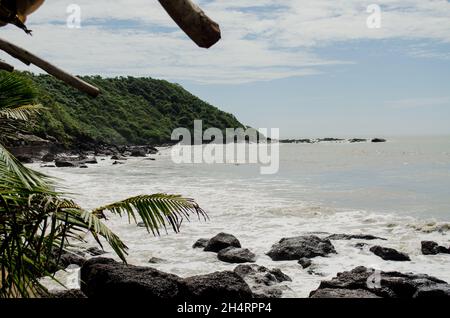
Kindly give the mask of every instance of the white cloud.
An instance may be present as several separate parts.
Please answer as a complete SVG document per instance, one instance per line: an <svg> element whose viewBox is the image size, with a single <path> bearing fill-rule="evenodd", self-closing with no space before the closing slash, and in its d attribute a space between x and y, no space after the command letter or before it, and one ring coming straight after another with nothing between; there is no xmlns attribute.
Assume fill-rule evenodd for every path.
<svg viewBox="0 0 450 318"><path fill-rule="evenodd" d="M321 73L327 65L349 62L324 58L314 53L314 49L340 42L365 39L424 39L450 44L450 3L445 0L381 0L376 2L383 8L381 29L368 29L366 25L367 13L366 8L373 1L349 0L312 0L308 1L296 0L217 0L199 1L208 14L220 23L223 34L223 40L210 50L199 49L179 31L157 1L141 0L76 0L81 7L83 28L79 30L72 30L65 27L66 7L75 1L62 0L56 1L49 0L29 21L35 37L29 37L12 27L1 29L2 36L15 42L73 72L83 74L128 75L162 77L172 80L184 79L211 83L215 82L238 83L307 75Z"/></svg>

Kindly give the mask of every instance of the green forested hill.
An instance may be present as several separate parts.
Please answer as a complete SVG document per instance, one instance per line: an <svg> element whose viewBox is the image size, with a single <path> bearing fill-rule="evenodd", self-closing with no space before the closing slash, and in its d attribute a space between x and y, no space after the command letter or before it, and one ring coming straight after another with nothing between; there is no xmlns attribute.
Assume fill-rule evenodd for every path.
<svg viewBox="0 0 450 318"><path fill-rule="evenodd" d="M102 90L102 94L96 98L92 98L47 75L35 75L27 74L35 84L39 92L39 103L48 108L42 115L34 129L35 134L44 137L52 136L67 145L75 142L86 141L91 141L119 144L143 144L168 142L173 129L179 127L193 128L193 120L202 119L204 124L204 129L215 127L222 129L230 127L244 127L233 115L223 112L218 109L194 96L177 84L170 83L166 81L147 78L122 77L118 78L84 77L83 79L97 86Z"/></svg>

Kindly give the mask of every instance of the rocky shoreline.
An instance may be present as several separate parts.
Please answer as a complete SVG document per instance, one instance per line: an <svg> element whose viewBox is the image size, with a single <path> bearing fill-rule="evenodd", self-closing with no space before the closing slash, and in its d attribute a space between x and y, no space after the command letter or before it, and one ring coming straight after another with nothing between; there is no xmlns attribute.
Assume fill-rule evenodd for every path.
<svg viewBox="0 0 450 318"><path fill-rule="evenodd" d="M60 269L73 264L81 267L80 273L81 289L55 292L51 296L58 298L99 298L116 296L135 297L157 300L190 300L211 299L242 300L256 298L274 298L289 297L291 291L288 284L293 280L276 267L270 269L256 264L256 255L247 249L242 247L240 241L233 235L226 233L220 233L209 239L200 239L192 245L192 249L202 249L206 253L216 253L219 261L237 265L231 270L184 278L163 272L151 267L128 265L104 257L104 252L94 247L83 252L73 253L64 252L60 259ZM310 292L309 298L416 298L439 297L450 298L450 285L446 282L434 277L423 274L392 272L386 272L360 266L338 274L330 280L323 280L318 287ZM411 261L409 256L396 250L377 245L369 245L370 240L387 241L386 239L369 235L333 234L325 236L308 235L282 239L271 246L266 254L272 259L275 267L277 261L287 260L299 263L299 270L307 270L312 276L313 270L307 269L313 264L315 257L328 257L337 253L332 241L341 240L355 240L355 246L363 246L383 260L400 261ZM450 249L430 241L422 241L420 248L423 255L450 254ZM148 263L158 263L157 259Z"/></svg>

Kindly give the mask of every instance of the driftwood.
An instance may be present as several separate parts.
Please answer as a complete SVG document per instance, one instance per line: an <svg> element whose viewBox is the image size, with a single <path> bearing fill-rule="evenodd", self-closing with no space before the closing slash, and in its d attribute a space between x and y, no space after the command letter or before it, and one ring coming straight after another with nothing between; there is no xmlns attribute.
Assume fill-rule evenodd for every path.
<svg viewBox="0 0 450 318"><path fill-rule="evenodd" d="M0 70L4 70L9 72L13 72L14 71L14 67L11 65L5 62L0 60Z"/></svg>
<svg viewBox="0 0 450 318"><path fill-rule="evenodd" d="M209 48L220 40L221 34L219 25L208 17L199 7L190 0L158 0L167 12L183 31L199 46L205 48ZM45 71L49 74L63 81L67 84L94 97L99 96L100 90L92 85L70 74L22 48L0 38L0 49L27 65L33 64ZM14 67L0 60L0 70L13 71Z"/></svg>
<svg viewBox="0 0 450 318"><path fill-rule="evenodd" d="M190 0L158 0L167 12L183 31L199 46L203 48L209 48L219 41L221 38L221 34L219 25L208 17L199 7Z"/></svg>
<svg viewBox="0 0 450 318"><path fill-rule="evenodd" d="M21 61L27 65L32 64L40 68L45 71L49 74L63 81L67 84L73 87L94 97L98 96L100 92L99 89L84 81L66 72L44 60L31 53L26 50L19 47L7 41L0 39L0 50L4 51L13 57Z"/></svg>

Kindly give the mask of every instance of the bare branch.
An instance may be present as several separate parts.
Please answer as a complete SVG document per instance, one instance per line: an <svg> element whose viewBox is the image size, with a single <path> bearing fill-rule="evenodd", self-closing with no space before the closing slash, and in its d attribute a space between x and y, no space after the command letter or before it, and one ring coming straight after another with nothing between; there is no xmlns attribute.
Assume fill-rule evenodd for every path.
<svg viewBox="0 0 450 318"><path fill-rule="evenodd" d="M219 25L208 17L199 7L190 0L158 0L172 18L185 33L199 46L205 48L209 48L219 41L221 37L221 33Z"/></svg>
<svg viewBox="0 0 450 318"><path fill-rule="evenodd" d="M94 97L98 96L100 92L99 89L75 76L72 75L55 66L31 53L26 50L19 47L7 41L0 39L0 50L4 51L13 57L19 60L28 65L33 64L47 72L49 74L63 81L67 84L73 87Z"/></svg>
<svg viewBox="0 0 450 318"><path fill-rule="evenodd" d="M11 65L5 62L0 60L0 70L4 70L9 72L13 72L14 71L14 67Z"/></svg>

